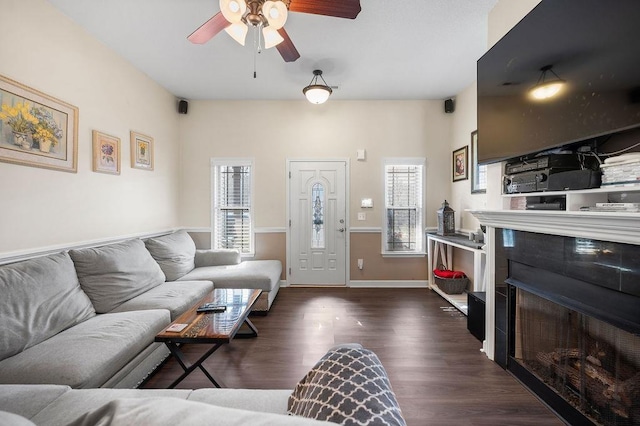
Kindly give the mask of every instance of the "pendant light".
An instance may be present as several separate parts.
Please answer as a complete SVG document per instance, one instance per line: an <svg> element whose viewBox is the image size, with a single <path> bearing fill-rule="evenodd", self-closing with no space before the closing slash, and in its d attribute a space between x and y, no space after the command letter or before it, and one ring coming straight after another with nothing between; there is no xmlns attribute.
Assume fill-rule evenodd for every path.
<svg viewBox="0 0 640 426"><path fill-rule="evenodd" d="M322 76L322 70L314 70L313 72L314 76L311 81L310 84L303 89L303 94L307 97L308 101L314 104L321 104L327 101L329 97L332 93L332 89L328 86L326 82ZM318 84L318 78L320 78L324 84Z"/></svg>

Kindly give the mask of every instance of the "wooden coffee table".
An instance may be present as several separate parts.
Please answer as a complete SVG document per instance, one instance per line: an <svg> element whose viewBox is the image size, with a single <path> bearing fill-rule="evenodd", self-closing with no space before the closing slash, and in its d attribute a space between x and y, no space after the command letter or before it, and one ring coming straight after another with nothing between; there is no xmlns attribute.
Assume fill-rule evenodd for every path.
<svg viewBox="0 0 640 426"><path fill-rule="evenodd" d="M214 289L211 293L200 300L186 312L177 318L154 338L156 342L164 342L185 372L168 387L173 388L198 367L217 388L223 387L220 381L215 379L202 364L205 360L224 344L228 343L235 337L257 337L258 331L247 317L263 290L249 289ZM211 348L190 366L179 345L192 343L205 344L212 344ZM197 309L206 303L213 303L227 306L226 311L221 313L196 313ZM167 331L173 324L187 324L186 328L178 332ZM244 333L238 333L244 323L250 331Z"/></svg>

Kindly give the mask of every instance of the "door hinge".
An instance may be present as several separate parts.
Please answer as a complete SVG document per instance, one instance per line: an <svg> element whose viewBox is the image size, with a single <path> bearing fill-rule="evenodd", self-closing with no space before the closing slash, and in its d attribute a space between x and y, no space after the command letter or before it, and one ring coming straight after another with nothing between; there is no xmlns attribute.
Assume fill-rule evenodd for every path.
<svg viewBox="0 0 640 426"><path fill-rule="evenodd" d="M292 225L292 221L290 219L289 221L289 227L293 226Z"/></svg>
<svg viewBox="0 0 640 426"><path fill-rule="evenodd" d="M290 269L289 267L289 275L291 275L292 271L291 267Z"/></svg>
<svg viewBox="0 0 640 426"><path fill-rule="evenodd" d="M289 178L293 177L292 176L291 172L290 170L288 176L289 174Z"/></svg>

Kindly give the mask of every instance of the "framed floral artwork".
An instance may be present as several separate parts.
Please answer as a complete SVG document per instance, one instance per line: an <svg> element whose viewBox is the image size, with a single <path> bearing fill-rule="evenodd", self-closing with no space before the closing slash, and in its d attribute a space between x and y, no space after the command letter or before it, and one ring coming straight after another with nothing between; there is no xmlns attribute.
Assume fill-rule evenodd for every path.
<svg viewBox="0 0 640 426"><path fill-rule="evenodd" d="M487 179L487 165L478 165L478 134L477 130L471 133L471 193L486 193Z"/></svg>
<svg viewBox="0 0 640 426"><path fill-rule="evenodd" d="M16 164L77 173L77 136L78 108L6 77L0 75L0 161Z"/></svg>
<svg viewBox="0 0 640 426"><path fill-rule="evenodd" d="M146 170L154 170L154 143L153 138L133 131L130 132L131 154L131 167Z"/></svg>
<svg viewBox="0 0 640 426"><path fill-rule="evenodd" d="M121 153L120 148L121 142L119 138L105 134L94 129L92 133L93 147L93 171L96 172L114 174L119 175L121 166Z"/></svg>
<svg viewBox="0 0 640 426"><path fill-rule="evenodd" d="M458 150L453 151L453 162L452 166L453 174L453 181L456 181L468 179L468 146L466 145Z"/></svg>

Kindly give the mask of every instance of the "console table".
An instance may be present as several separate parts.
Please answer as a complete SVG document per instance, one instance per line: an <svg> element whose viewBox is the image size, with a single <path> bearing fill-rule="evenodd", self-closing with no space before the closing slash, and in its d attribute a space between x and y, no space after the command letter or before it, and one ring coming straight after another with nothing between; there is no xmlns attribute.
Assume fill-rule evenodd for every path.
<svg viewBox="0 0 640 426"><path fill-rule="evenodd" d="M470 240L467 235L459 234L448 236L441 236L434 232L427 232L427 239L428 262L429 272L429 287L440 295L459 310L466 315L468 311L466 294L448 294L438 288L433 279L433 270L441 265L448 269L453 269L453 247L474 253L473 254L473 279L469 290L474 292L485 291L484 284L484 275L486 258L484 248L483 250L484 243L476 243Z"/></svg>

